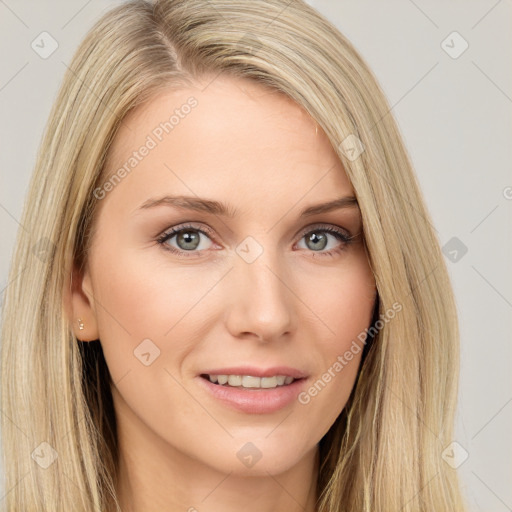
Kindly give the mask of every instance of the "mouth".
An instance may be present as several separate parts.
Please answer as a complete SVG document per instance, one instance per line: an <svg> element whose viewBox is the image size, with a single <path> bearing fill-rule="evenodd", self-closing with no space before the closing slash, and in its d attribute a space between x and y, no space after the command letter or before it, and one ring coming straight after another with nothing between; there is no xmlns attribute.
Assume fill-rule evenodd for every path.
<svg viewBox="0 0 512 512"><path fill-rule="evenodd" d="M264 377L260 377L251 375L225 374L201 374L200 377L210 382L219 386L250 390L273 389L288 386L298 380L302 380L302 378L297 378L287 375L277 375Z"/></svg>
<svg viewBox="0 0 512 512"><path fill-rule="evenodd" d="M291 406L296 402L298 394L306 387L309 377L305 372L286 366L277 366L265 369L252 366L241 366L226 368L211 368L197 375L197 381L203 391L223 406L248 414L270 414Z"/></svg>

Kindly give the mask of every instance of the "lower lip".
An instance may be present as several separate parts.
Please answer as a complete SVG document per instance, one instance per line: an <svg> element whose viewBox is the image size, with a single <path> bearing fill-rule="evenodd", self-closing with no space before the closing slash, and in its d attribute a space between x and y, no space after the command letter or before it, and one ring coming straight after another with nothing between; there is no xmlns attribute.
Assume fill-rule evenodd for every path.
<svg viewBox="0 0 512 512"><path fill-rule="evenodd" d="M304 386L306 379L299 379L287 385L264 389L246 389L215 384L202 377L198 376L200 382L210 394L228 406L240 411L253 414L266 414L274 412L284 408L296 400L299 393Z"/></svg>

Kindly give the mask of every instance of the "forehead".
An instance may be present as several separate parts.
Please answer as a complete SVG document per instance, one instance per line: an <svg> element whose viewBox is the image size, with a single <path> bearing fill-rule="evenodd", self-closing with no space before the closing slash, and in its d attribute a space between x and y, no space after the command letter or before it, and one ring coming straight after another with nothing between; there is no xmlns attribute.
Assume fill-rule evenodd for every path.
<svg viewBox="0 0 512 512"><path fill-rule="evenodd" d="M123 120L109 153L112 162L137 148L149 136L160 146L175 146L184 141L182 136L188 139L189 143L207 148L209 143L222 140L228 131L234 142L247 142L250 137L254 149L283 142L283 136L287 133L295 138L300 134L302 139L307 135L315 134L317 125L305 110L281 92L269 88L253 80L219 75L209 83L207 79L187 88L172 88L164 89L130 112ZM225 146L224 151L241 151L249 148L240 144ZM301 149L300 141L297 139L296 148ZM280 132L281 137L276 140L276 132ZM193 131L197 137L189 138ZM287 149L293 140L288 140Z"/></svg>
<svg viewBox="0 0 512 512"><path fill-rule="evenodd" d="M330 199L334 192L351 193L351 186L339 160L322 130L303 108L283 94L251 80L222 76L185 88L164 90L130 113L124 120L109 151L106 168L109 177L124 167L123 179L109 195L113 196L126 193L142 199L158 192L181 193L220 198L229 195L235 200L250 196L261 203L284 201L286 196L295 201L308 194Z"/></svg>

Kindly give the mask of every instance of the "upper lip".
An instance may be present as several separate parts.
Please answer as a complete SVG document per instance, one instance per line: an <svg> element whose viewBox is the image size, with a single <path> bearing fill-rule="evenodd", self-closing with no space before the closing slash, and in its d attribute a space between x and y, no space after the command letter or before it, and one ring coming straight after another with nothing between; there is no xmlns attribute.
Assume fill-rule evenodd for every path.
<svg viewBox="0 0 512 512"><path fill-rule="evenodd" d="M258 377L287 376L293 377L295 379L299 379L307 377L307 374L297 369L286 366L278 366L267 368L259 368L251 366L239 366L237 367L232 367L211 369L201 372L201 375L207 374L210 375L241 375Z"/></svg>

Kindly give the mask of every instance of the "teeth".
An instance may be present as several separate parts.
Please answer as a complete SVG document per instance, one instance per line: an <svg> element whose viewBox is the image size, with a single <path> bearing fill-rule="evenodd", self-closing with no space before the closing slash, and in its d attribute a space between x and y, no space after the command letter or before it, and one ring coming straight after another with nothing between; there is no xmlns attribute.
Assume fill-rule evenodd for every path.
<svg viewBox="0 0 512 512"><path fill-rule="evenodd" d="M280 375L269 377L263 377L263 378L245 375L208 375L210 382L222 385L227 385L235 387L252 388L260 388L267 389L290 384L294 381L293 377Z"/></svg>
<svg viewBox="0 0 512 512"><path fill-rule="evenodd" d="M264 388L273 388L277 387L277 377L273 376L275 377L267 377L261 378L261 387Z"/></svg>
<svg viewBox="0 0 512 512"><path fill-rule="evenodd" d="M230 375L227 381L230 386L241 386L242 384L242 377L238 375Z"/></svg>
<svg viewBox="0 0 512 512"><path fill-rule="evenodd" d="M241 379L242 383L242 387L249 388L254 388L261 387L261 378L250 376L243 376Z"/></svg>

